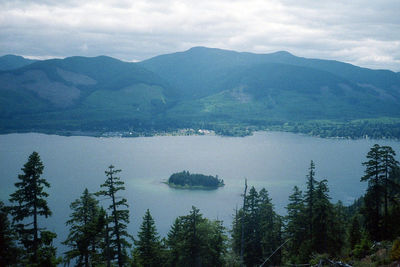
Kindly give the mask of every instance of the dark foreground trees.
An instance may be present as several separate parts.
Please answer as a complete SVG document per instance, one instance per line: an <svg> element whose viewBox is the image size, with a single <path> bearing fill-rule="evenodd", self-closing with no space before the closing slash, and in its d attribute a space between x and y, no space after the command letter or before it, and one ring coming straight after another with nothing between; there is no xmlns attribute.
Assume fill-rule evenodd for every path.
<svg viewBox="0 0 400 267"><path fill-rule="evenodd" d="M70 218L66 223L69 228L69 233L67 239L62 243L71 249L65 253L64 260L68 265L73 258L78 266L86 266L86 267L99 265L100 263L105 261L104 250L105 220L105 212L100 207L98 202L90 192L86 188L81 197L70 204L70 207L72 211Z"/></svg>
<svg viewBox="0 0 400 267"><path fill-rule="evenodd" d="M245 203L244 208L240 209L235 215L233 222L232 237L233 250L240 262L240 254L243 247L243 264L246 266L253 266L260 265L268 256L272 254L277 247L281 244L282 240L281 232L282 224L281 217L275 213L271 200L266 189L261 189L259 193L254 187L250 187L249 194L244 196ZM280 264L281 260L281 253L279 252L272 257L269 263L276 264ZM242 230L243 232L243 239L242 236Z"/></svg>
<svg viewBox="0 0 400 267"><path fill-rule="evenodd" d="M161 243L160 238L157 232L154 221L149 211L148 208L143 218L143 221L138 234L138 239L134 242L136 247L135 250L134 255L138 265L146 267L155 267L163 265L162 258L162 253L163 247Z"/></svg>
<svg viewBox="0 0 400 267"><path fill-rule="evenodd" d="M119 196L120 192L121 191L125 190L124 183L117 175L121 170L117 169L111 164L105 172L107 177L106 182L100 186L105 189L96 193L97 196L103 196L109 199L111 202L108 209L111 213L106 223L111 223L112 225L106 233L108 242L106 250L112 259L116 258L117 262L120 267L124 266L128 260L128 255L127 248L131 247L131 245L127 238L131 239L131 235L127 231L127 225L129 222L129 213L127 201L125 198Z"/></svg>
<svg viewBox="0 0 400 267"><path fill-rule="evenodd" d="M57 261L55 257L55 249L52 245L52 241L57 235L49 231L45 231L44 228L40 227L38 221L39 216L49 217L52 214L48 206L46 199L48 195L44 189L50 187L50 184L41 176L43 172L44 166L37 152L33 152L29 157L27 162L22 169L23 173L18 176L19 182L15 183L17 190L10 195L10 201L12 205L10 210L19 240L25 248L25 252L23 256L25 263L40 266L46 265L47 266L55 265Z"/></svg>
<svg viewBox="0 0 400 267"><path fill-rule="evenodd" d="M392 148L387 146L382 146L375 144L370 150L367 155L367 161L362 164L366 167L365 174L361 179L361 181L368 182L368 187L364 198L365 204L363 211L363 213L366 219L366 226L372 239L378 241L389 238L392 233L389 225L392 220L396 212L396 209L389 211L390 202L392 202L392 207L396 207L396 202L397 194L400 190L397 180L399 165L398 167L399 162L395 158L396 154Z"/></svg>
<svg viewBox="0 0 400 267"><path fill-rule="evenodd" d="M197 208L193 207L189 215L178 217L173 224L169 233L168 232L167 247L168 259L167 266L191 266L195 267L200 266L223 266L224 262L224 257L226 250L226 244L227 238L225 234L225 229L222 225L222 221L211 221L206 218L204 218Z"/></svg>
<svg viewBox="0 0 400 267"><path fill-rule="evenodd" d="M177 217L166 238L160 240L152 217L149 210L145 213L133 250L129 249L129 236L127 229L129 218L127 200L120 195L126 187L117 175L120 171L111 166L106 171L107 180L101 185L102 191L92 195L86 188L81 196L70 205L71 214L67 224L70 231L64 243L70 248L65 254L65 262L83 266L190 266L258 266L265 262L265 266L278 265L307 264L321 258L338 259L349 258L356 260L372 254L372 245L377 246L388 242L375 242L383 240L393 241L400 233L400 172L394 150L388 147L374 145L367 156L366 170L362 180L369 182L366 194L349 207L345 207L340 201L334 205L330 200L327 180L316 179L315 163L311 162L302 190L295 185L287 207L287 216L283 217L277 214L266 189L258 191L253 187L247 190L247 182L243 199L243 207L237 210L234 216L231 241L226 235L222 221L205 219L198 209L193 206L188 215ZM44 189L50 185L41 177L44 167L38 154L34 152L24 166L23 174L19 175L16 192L12 194L10 200L13 206L7 207L0 202L0 266L55 266L58 262L55 249L52 245L55 234L45 230L38 222L38 217L51 216L46 199L48 195ZM107 203L107 212L99 204Z"/></svg>

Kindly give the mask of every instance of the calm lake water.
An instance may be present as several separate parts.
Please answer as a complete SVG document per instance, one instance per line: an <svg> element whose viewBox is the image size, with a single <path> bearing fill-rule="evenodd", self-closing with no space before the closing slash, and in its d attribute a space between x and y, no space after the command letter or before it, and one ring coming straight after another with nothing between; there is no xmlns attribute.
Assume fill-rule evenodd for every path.
<svg viewBox="0 0 400 267"><path fill-rule="evenodd" d="M45 167L43 176L51 183L48 202L54 215L45 222L47 228L58 233L58 242L65 240L67 233L65 223L70 213L69 204L81 195L86 187L92 192L98 191L105 178L104 170L111 164L123 171L119 174L126 185L125 195L130 206L130 219L129 230L135 237L147 207L151 212L161 236L165 236L174 220L178 216L187 214L194 204L207 218L223 220L225 225L230 227L235 208L241 205L241 194L244 188L244 177L248 179L249 186L255 186L258 190L264 187L268 190L278 213L284 214L286 203L294 185L305 187L306 175L311 159L316 163L316 180L328 179L332 201L342 200L345 204L349 204L363 193L366 187L366 183L359 183L364 171L362 164L371 146L376 143L391 146L400 154L400 142L383 140L346 140L326 139L279 132L259 132L244 138L209 136L170 136L135 138L66 137L33 133L21 134L0 135L0 199L7 202L10 193L15 191L14 185L21 168L33 150L39 152ZM209 191L196 191L172 189L163 183L171 174L183 170L210 175L217 175L225 181L226 186L217 190ZM108 205L107 200L102 200L102 204ZM59 253L66 248L60 247Z"/></svg>

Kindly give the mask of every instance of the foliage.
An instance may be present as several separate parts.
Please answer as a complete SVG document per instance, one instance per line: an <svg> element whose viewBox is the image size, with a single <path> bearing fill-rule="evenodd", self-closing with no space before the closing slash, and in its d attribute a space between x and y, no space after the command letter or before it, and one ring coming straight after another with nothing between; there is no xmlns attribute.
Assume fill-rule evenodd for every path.
<svg viewBox="0 0 400 267"><path fill-rule="evenodd" d="M220 221L211 221L203 217L197 208L192 207L190 214L185 216L181 216L177 218L171 228L170 232L168 233L167 246L169 253L168 266L222 266L224 263L224 256L226 252L226 239L225 230Z"/></svg>
<svg viewBox="0 0 400 267"><path fill-rule="evenodd" d="M101 244L104 235L105 221L104 214L102 214L97 200L93 196L86 188L81 197L70 204L70 208L72 211L70 218L65 224L70 227L70 230L67 238L63 243L71 248L71 250L65 252L65 261L69 264L70 260L76 258L76 264L80 266L89 266L99 264L101 261L102 255Z"/></svg>
<svg viewBox="0 0 400 267"><path fill-rule="evenodd" d="M361 181L367 181L368 185L367 192L364 198L365 205L363 211L363 213L366 218L366 227L373 240L378 241L390 237L391 233L389 231L389 222L393 217L394 213L390 214L389 211L389 198L394 200L396 195L400 192L400 186L397 181L396 174L397 169L399 168L398 163L395 159L395 152L391 147L375 144L370 150L367 155L367 161L362 164L366 167L365 174L361 179ZM392 211L394 211L398 205L395 200L392 204Z"/></svg>
<svg viewBox="0 0 400 267"><path fill-rule="evenodd" d="M143 218L143 221L138 234L138 239L134 242L136 247L134 253L135 257L135 261L137 261L140 266L149 267L156 267L162 265L162 245L156 229L154 221L149 211L148 208Z"/></svg>
<svg viewBox="0 0 400 267"><path fill-rule="evenodd" d="M393 245L390 252L390 257L392 261L399 261L400 259L400 240L398 237L393 243Z"/></svg>
<svg viewBox="0 0 400 267"><path fill-rule="evenodd" d="M243 230L244 235L243 244L244 253L243 262L246 266L253 266L257 264L261 264L264 260L271 255L274 251L282 242L281 233L282 224L281 219L275 212L270 198L266 189L262 188L259 192L253 187L250 188L249 194L245 196L245 207L239 210L235 215L232 232L233 251L238 255L239 249L242 245L241 233ZM279 252L270 259L271 263L279 264L281 261L281 256Z"/></svg>
<svg viewBox="0 0 400 267"><path fill-rule="evenodd" d="M195 188L200 186L208 188L215 188L220 187L224 185L224 181L223 180L218 178L218 174L216 177L210 175L208 176L201 174L192 174L187 171L183 171L181 172L172 174L168 180L168 184L183 187Z"/></svg>
<svg viewBox="0 0 400 267"><path fill-rule="evenodd" d="M105 223L112 223L113 227L109 229L110 232L105 234L109 237L109 242L106 249L112 259L117 258L118 265L121 267L127 262L127 255L126 248L130 247L131 245L126 238L132 238L126 229L129 222L129 210L124 208L128 208L127 200L116 195L121 191L125 190L124 183L116 174L122 171L116 168L111 164L105 172L108 179L100 186L105 189L96 193L97 196L104 196L110 199L111 202L108 208L111 212L109 219Z"/></svg>
<svg viewBox="0 0 400 267"><path fill-rule="evenodd" d="M15 183L17 190L10 195L10 202L14 204L11 208L11 214L13 217L13 222L16 222L16 230L19 240L26 249L26 260L34 264L39 264L43 261L54 255L48 255L49 252L55 253L55 249L50 251L42 250L40 251L41 246L51 247L51 241L56 235L48 231L43 231L43 228L39 228L38 221L38 216L45 216L46 218L52 214L48 206L46 199L49 195L44 191L44 187L50 187L50 184L45 179L41 177L44 167L39 155L37 152L33 152L29 157L28 161L21 170L25 173L18 176L19 182ZM46 251L46 254L40 252Z"/></svg>
<svg viewBox="0 0 400 267"><path fill-rule="evenodd" d="M18 249L15 241L17 238L16 234L11 226L8 216L9 211L2 201L0 201L0 266L5 266L8 264L12 265L17 263L20 251Z"/></svg>

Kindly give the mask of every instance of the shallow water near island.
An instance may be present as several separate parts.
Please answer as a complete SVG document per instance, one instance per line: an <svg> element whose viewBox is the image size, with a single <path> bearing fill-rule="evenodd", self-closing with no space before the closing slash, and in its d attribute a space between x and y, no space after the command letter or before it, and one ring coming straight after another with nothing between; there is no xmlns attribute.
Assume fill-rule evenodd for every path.
<svg viewBox="0 0 400 267"><path fill-rule="evenodd" d="M54 214L42 224L58 234L57 244L61 253L65 248L58 243L65 240L68 230L65 223L70 213L69 204L81 195L86 187L92 192L98 191L105 178L104 170L111 164L123 171L119 174L126 186L123 196L127 198L130 208L130 222L128 229L135 237L146 209L150 209L160 235L165 237L176 216L187 215L192 206L196 206L207 218L223 220L225 225L230 228L235 208L241 206L241 197L244 187L244 179L248 178L248 185L267 189L278 213L283 214L293 187L297 185L304 190L307 172L311 159L316 163L316 180L327 179L333 201L341 200L345 204L350 204L365 191L366 184L359 182L364 170L362 163L371 146L376 143L392 146L396 152L400 154L400 142L385 140L356 140L324 139L280 132L258 132L251 136L242 138L236 137L202 136L164 136L132 138L102 138L75 136L69 137L33 133L0 135L0 186L1 200L7 202L10 193L15 191L14 185L21 168L32 151L38 151L45 166L43 177L47 179L51 185L48 202ZM183 190L171 188L164 183L171 174L182 170L209 175L217 175L224 180L226 186L213 190ZM101 198L101 204L107 207L108 201Z"/></svg>

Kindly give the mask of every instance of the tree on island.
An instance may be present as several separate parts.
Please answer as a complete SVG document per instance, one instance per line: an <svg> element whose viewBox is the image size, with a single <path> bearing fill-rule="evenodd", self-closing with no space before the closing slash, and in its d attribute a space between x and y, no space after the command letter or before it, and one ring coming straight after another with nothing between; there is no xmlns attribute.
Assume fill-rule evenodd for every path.
<svg viewBox="0 0 400 267"><path fill-rule="evenodd" d="M56 234L39 227L38 218L40 216L48 217L52 214L46 200L49 195L44 190L45 187L49 188L50 184L41 176L43 172L44 166L37 152L33 152L29 157L27 162L22 169L23 174L18 175L19 182L15 183L17 190L10 195L10 201L13 205L10 213L13 217L13 222L18 224L15 225L19 240L26 250L25 258L26 262L38 266L40 265L55 266L58 261L55 256L56 250L52 245L52 240L56 238Z"/></svg>
<svg viewBox="0 0 400 267"><path fill-rule="evenodd" d="M184 186L193 187L200 186L204 187L213 188L219 187L224 185L224 181L223 180L218 178L218 175L214 177L214 176L209 175L197 174L192 174L187 171L183 171L181 172L172 174L168 180L168 184L177 186L186 187Z"/></svg>
<svg viewBox="0 0 400 267"><path fill-rule="evenodd" d="M110 230L110 233L105 233L109 238L109 248L106 249L111 253L111 258L117 258L118 265L121 267L127 262L127 255L126 248L131 247L131 244L125 238L132 238L127 231L127 225L129 222L129 210L124 208L128 208L127 199L116 196L119 191L125 190L124 183L120 178L115 175L122 171L116 168L111 164L105 172L107 177L106 182L100 186L105 189L96 193L97 196L104 196L111 199L111 203L108 208L111 212L109 219L106 223L112 222L113 226Z"/></svg>

